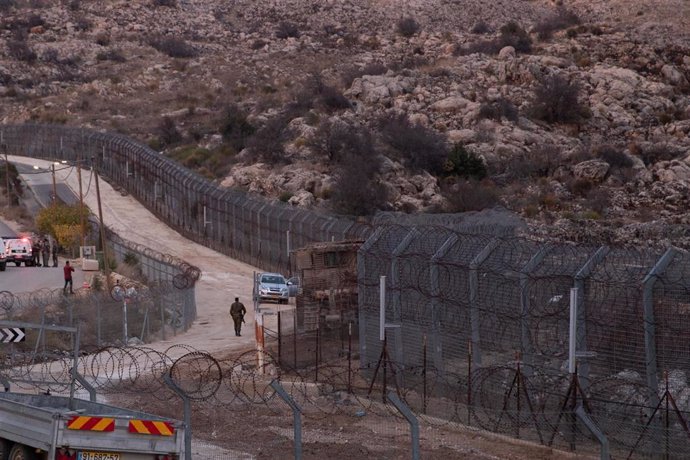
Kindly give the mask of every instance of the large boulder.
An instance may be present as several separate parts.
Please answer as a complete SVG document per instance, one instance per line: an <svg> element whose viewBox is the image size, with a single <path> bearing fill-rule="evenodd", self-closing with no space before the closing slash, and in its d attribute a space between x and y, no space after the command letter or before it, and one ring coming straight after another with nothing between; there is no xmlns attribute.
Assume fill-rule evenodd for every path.
<svg viewBox="0 0 690 460"><path fill-rule="evenodd" d="M355 80L349 89L345 92L345 96L358 98L364 102L371 104L384 102L389 98L412 92L415 87L415 80L411 77L387 75L366 75Z"/></svg>
<svg viewBox="0 0 690 460"><path fill-rule="evenodd" d="M609 172L610 166L606 161L594 159L593 160L589 160L576 164L573 168L573 173L576 179L585 180L598 183L603 181Z"/></svg>
<svg viewBox="0 0 690 460"><path fill-rule="evenodd" d="M666 64L661 68L661 73L665 79L668 83L674 86L683 86L689 84L686 78L677 68L670 64Z"/></svg>

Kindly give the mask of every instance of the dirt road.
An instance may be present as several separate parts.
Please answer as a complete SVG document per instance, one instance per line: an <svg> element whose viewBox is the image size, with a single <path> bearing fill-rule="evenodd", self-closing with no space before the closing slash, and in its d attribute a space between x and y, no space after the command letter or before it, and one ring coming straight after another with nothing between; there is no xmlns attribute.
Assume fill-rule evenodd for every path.
<svg viewBox="0 0 690 460"><path fill-rule="evenodd" d="M202 276L196 287L197 319L187 333L150 345L161 352L174 344L185 344L207 352L245 350L254 346L254 313L251 304L252 274L260 269L232 259L210 249L190 241L161 222L132 197L121 193L104 181L99 181L103 215L105 225L127 240L144 245L162 253L170 254L199 267L202 271ZM246 323L241 337L235 337L232 322L228 314L233 297L240 297L247 307ZM96 215L98 209L95 187L91 171L82 170L82 185L85 203ZM77 194L79 189L76 167L56 170L56 179L65 183ZM17 156L8 156L11 162L49 168L52 162Z"/></svg>
<svg viewBox="0 0 690 460"><path fill-rule="evenodd" d="M220 357L232 356L254 348L254 316L251 302L252 274L260 269L232 259L188 240L162 223L134 199L115 190L107 183L100 181L101 199L105 224L126 239L175 256L199 267L203 273L196 289L197 319L189 331L168 340L146 345L163 352L173 345L184 344ZM194 458L205 460L233 458L289 458L292 450L291 415L276 410L285 405L277 404L269 410L264 405L242 405L234 408L205 406L195 412L193 425L197 428L193 447ZM304 419L305 439L305 458L409 458L405 423L394 418L382 418L354 415L333 415L326 420L320 411L316 417ZM513 459L537 459L584 458L583 453L572 454L471 429L448 432L427 427L421 435L424 458ZM180 407L166 402L157 407L151 406L151 398L136 395L118 400L118 404L150 410L160 414L181 418ZM243 337L235 337L228 312L230 303L236 295L249 307ZM97 212L96 194L89 170L82 173L84 201L93 212ZM79 190L77 174L73 167L57 171L57 179L67 184L75 191ZM12 156L9 161L49 167L51 162ZM229 428L239 426L254 427L251 436L245 439ZM229 432L224 437L216 434L224 431ZM274 318L268 317L268 326Z"/></svg>

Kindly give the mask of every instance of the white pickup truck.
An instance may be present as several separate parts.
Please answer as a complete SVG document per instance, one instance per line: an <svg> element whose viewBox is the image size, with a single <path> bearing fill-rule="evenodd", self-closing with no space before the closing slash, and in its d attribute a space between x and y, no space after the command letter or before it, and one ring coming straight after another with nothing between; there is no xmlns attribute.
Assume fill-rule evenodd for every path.
<svg viewBox="0 0 690 460"><path fill-rule="evenodd" d="M33 395L7 392L0 394L0 459L5 460L186 460L184 450L185 426L181 421L166 419L145 413L77 399L47 395Z"/></svg>
<svg viewBox="0 0 690 460"><path fill-rule="evenodd" d="M22 237L18 238L3 238L4 240L6 263L14 262L16 266L20 266L23 261L25 266L34 266L34 260L32 252L32 245L31 240L27 237Z"/></svg>

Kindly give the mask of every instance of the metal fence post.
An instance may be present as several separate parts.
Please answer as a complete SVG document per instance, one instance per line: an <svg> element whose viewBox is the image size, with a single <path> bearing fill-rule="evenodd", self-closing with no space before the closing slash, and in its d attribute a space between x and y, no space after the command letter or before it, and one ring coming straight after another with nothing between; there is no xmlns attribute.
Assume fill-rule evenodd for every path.
<svg viewBox="0 0 690 460"><path fill-rule="evenodd" d="M275 379L271 381L270 385L283 400L289 405L293 412L294 436L294 456L295 460L301 460L302 456L301 428L301 409L293 399L288 394L284 389L278 380Z"/></svg>
<svg viewBox="0 0 690 460"><path fill-rule="evenodd" d="M163 373L163 379L167 386L179 396L183 401L184 413L185 435L184 441L185 445L185 460L192 460L192 450L191 446L192 442L191 413L191 405L189 397L173 382L168 372Z"/></svg>
<svg viewBox="0 0 690 460"><path fill-rule="evenodd" d="M414 460L420 460L419 425L418 421L416 417L405 403L399 399L393 391L387 393L387 398L407 420L410 425L412 458Z"/></svg>

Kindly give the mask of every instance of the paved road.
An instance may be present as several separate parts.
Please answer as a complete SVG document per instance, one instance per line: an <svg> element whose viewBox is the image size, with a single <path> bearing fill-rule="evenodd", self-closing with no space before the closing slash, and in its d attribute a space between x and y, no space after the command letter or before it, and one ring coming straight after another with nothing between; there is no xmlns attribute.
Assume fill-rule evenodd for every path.
<svg viewBox="0 0 690 460"><path fill-rule="evenodd" d="M44 166L37 169L29 162L13 162L26 186L33 192L33 196L26 200L26 204L28 209L31 214L35 214L39 209L50 204L53 199L54 191L56 192L57 198L60 201L67 204L77 204L78 198L67 185L60 180L55 180L55 189L53 183L53 177L51 169ZM71 167L61 164L56 167L56 175L60 175L63 169Z"/></svg>
<svg viewBox="0 0 690 460"><path fill-rule="evenodd" d="M9 226L4 222L0 220L0 236L5 237L16 237L17 235L15 231Z"/></svg>
<svg viewBox="0 0 690 460"><path fill-rule="evenodd" d="M6 270L0 273L0 291L4 290L9 291L15 294L34 291L45 288L63 288L63 278L62 267L64 264L64 259L60 259L58 268L34 267L17 267L13 264L8 264ZM84 278L84 273L78 267L73 274L73 281L75 289L82 285Z"/></svg>
<svg viewBox="0 0 690 460"><path fill-rule="evenodd" d="M17 266L13 263L7 264L6 272L0 272L0 290L6 290L15 294L34 291L45 288L63 288L63 281L62 268L66 259L61 257L58 262L58 268L34 267ZM31 193L25 193L25 204L30 213L34 215L45 205L51 202L53 195L53 188L52 171L44 163L40 169L34 169L31 158L23 162L14 162L22 180ZM78 199L69 187L61 181L56 181L55 189L59 200L65 203L72 204L77 203ZM75 289L81 286L84 280L84 275L77 263L73 277L73 281ZM9 227L5 222L0 221L0 236L15 236L16 232ZM58 174L66 166L60 165L55 167Z"/></svg>
<svg viewBox="0 0 690 460"><path fill-rule="evenodd" d="M170 254L201 268L202 276L196 286L197 319L188 332L150 345L153 349L166 352L171 345L183 344L209 352L245 351L254 347L254 313L251 302L253 273L261 270L189 241L160 221L132 197L114 189L104 179L100 184L103 215L105 224L123 237L164 254ZM231 300L238 296L248 309L242 337L235 337L232 333L232 322L228 313ZM90 186L93 172L83 169L82 176L85 203L94 213L98 209L94 185ZM56 172L57 182L66 184L73 191L79 191L78 177L75 168L62 166ZM48 161L9 155L11 163L35 164L48 171L52 164ZM276 331L276 314L264 319L266 327ZM43 185L50 183L52 188L52 173L43 174ZM183 347L169 353L183 353Z"/></svg>

